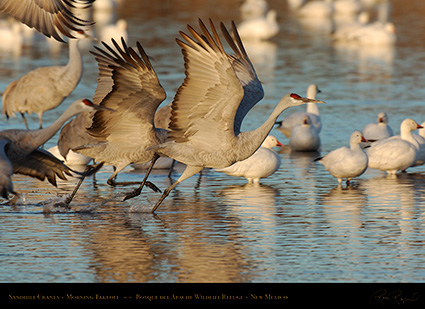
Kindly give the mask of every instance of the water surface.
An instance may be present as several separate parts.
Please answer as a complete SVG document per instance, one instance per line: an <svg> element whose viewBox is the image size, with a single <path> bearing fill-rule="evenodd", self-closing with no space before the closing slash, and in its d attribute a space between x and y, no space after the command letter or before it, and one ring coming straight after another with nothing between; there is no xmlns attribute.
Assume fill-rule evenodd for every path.
<svg viewBox="0 0 425 309"><path fill-rule="evenodd" d="M394 48L363 49L337 45L309 21L299 20L287 7L285 1L270 1L270 6L278 11L281 30L278 36L269 42L246 45L266 91L265 98L248 114L243 126L244 131L256 128L267 118L280 98L290 91L304 95L309 84L317 83L322 91L319 97L327 103L320 107L323 123L321 135L322 148L320 153L293 153L286 147L278 150L283 162L278 171L259 185L246 184L245 180L208 170L181 183L170 195L155 215L143 212L159 198L159 194L146 190L141 196L125 202L121 201L122 195L133 188L111 188L105 182L112 172L112 167L105 167L95 177L86 179L70 211L55 212L40 203L70 192L77 181L59 182L58 188L31 178L18 175L13 176L15 188L22 196L17 205L0 205L0 282L76 282L80 283L115 282L422 282L425 277L424 238L424 197L425 167L416 167L394 177L388 177L382 172L370 169L348 187L338 188L336 180L313 158L347 144L351 132L376 119L379 111L387 111L393 131L398 134L400 121L408 117L423 122L425 48L422 40L417 39L423 29L425 9L423 2L394 0L390 17L397 26L398 41ZM118 16L129 21L129 43L140 40L150 57L168 96L164 104L168 104L184 77L182 56L175 39L188 22L195 25L198 17L239 22L239 1L199 1L159 2L126 0L118 10ZM0 86L3 91L10 82L38 66L65 63L67 59L66 47L54 56L41 41L24 49L18 58L4 52L0 58L2 73ZM92 98L96 84L97 68L88 46L84 50L84 75L78 87L59 108L45 113L45 125L52 123L73 100L82 97ZM154 171L149 179L163 190L171 183L166 171ZM129 166L118 178L128 180L141 180L145 172L132 170ZM18 117L0 121L0 128L25 128ZM284 144L289 141L276 129L271 132ZM33 128L37 127L38 119L35 115L28 117ZM44 146L49 148L57 143L57 135ZM175 181L183 167L179 165L172 177ZM283 116L297 109L285 111Z"/></svg>

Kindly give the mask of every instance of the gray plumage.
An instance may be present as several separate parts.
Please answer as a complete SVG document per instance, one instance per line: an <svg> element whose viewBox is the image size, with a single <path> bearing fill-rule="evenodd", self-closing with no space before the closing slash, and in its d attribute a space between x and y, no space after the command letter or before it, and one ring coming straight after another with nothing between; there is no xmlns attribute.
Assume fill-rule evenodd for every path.
<svg viewBox="0 0 425 309"><path fill-rule="evenodd" d="M18 173L37 178L41 180L48 179L51 184L56 185L56 176L62 179L66 179L65 175L71 175L71 170L55 157L46 151L39 148L58 132L58 131L68 119L81 112L92 111L101 107L95 105L90 101L86 99L81 99L72 103L60 117L52 124L44 129L32 130L21 130L17 129L5 130L0 132L0 191L3 197L7 198L9 192L14 193L11 177L13 173Z"/></svg>
<svg viewBox="0 0 425 309"><path fill-rule="evenodd" d="M254 69L244 48L234 23L232 23L233 35L232 37L222 22L221 29L224 37L236 55L231 57L225 52L215 27L210 20L212 35L200 20L201 35L190 26L187 27L194 39L182 32L179 32L186 42L176 40L182 48L185 64L185 80L178 90L172 104L172 114L170 124L170 130L167 141L154 148L158 154L167 156L187 165L185 170L178 180L166 189L152 211L154 212L177 184L199 172L205 167L212 168L223 168L249 157L258 149L271 130L277 118L286 108L310 102L323 103L322 101L312 100L293 94L288 94L282 98L268 119L257 129L252 131L239 133L240 125L245 115L263 97L263 90Z"/></svg>
<svg viewBox="0 0 425 309"><path fill-rule="evenodd" d="M69 60L67 64L63 66L54 66L40 67L29 72L17 80L13 81L5 90L3 94L3 113L8 118L17 112L21 114L27 128L29 128L24 116L25 113L36 113L39 118L39 128L42 128L42 117L43 113L60 105L64 100L75 88L78 84L81 78L83 70L83 66L82 55L78 46L79 39L72 39L69 43ZM86 35L81 34L82 37L87 37Z"/></svg>
<svg viewBox="0 0 425 309"><path fill-rule="evenodd" d="M0 0L0 11L10 15L21 22L32 28L34 28L48 37L52 37L58 41L63 42L61 34L71 38L75 37L71 34L71 31L79 31L81 27L92 25L94 22L82 20L75 16L71 11L75 4L83 5L82 9L88 9L95 0Z"/></svg>
<svg viewBox="0 0 425 309"><path fill-rule="evenodd" d="M119 172L131 163L142 163L154 160L156 155L154 150L148 149L162 142L166 139L166 130L154 127L154 116L158 107L166 97L165 91L161 85L147 55L138 41L137 48L139 54L132 48L127 47L126 42L122 39L123 50L114 40L112 40L117 52L113 48L102 42L106 49L101 49L96 47L97 51L93 53L99 67L98 85L94 97L94 101L100 101L100 105L112 108L116 112L100 111L93 114L91 126L87 131L97 142L72 149L91 158L96 162L115 167L115 171L108 180L108 184L114 185L114 179Z"/></svg>

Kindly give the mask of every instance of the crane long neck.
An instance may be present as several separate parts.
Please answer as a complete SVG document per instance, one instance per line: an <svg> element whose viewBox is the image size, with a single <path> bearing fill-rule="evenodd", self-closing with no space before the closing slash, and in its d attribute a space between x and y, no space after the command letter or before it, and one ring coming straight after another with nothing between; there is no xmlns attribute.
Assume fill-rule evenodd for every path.
<svg viewBox="0 0 425 309"><path fill-rule="evenodd" d="M76 109L74 105L71 105L56 121L49 126L45 128L36 130L29 131L31 135L31 144L34 151L36 149L45 143L49 140L60 130L64 123L72 117L81 112Z"/></svg>
<svg viewBox="0 0 425 309"><path fill-rule="evenodd" d="M63 73L61 77L58 81L58 83L62 83L64 88L69 89L67 88L73 89L78 83L81 78L82 73L83 69L83 62L82 55L78 46L79 39L71 39L68 44L69 44L69 60L67 64L63 69Z"/></svg>
<svg viewBox="0 0 425 309"><path fill-rule="evenodd" d="M266 121L262 125L256 129L251 131L241 132L237 137L237 142L241 147L238 148L241 150L241 161L247 158L260 147L272 129L277 119L282 112L290 106L282 106L278 104Z"/></svg>

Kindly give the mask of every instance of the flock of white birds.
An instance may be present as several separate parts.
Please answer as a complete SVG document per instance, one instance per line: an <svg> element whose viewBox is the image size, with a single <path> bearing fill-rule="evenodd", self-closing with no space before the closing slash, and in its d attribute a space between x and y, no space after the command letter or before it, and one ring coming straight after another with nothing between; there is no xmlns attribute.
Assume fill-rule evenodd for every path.
<svg viewBox="0 0 425 309"><path fill-rule="evenodd" d="M98 0L93 3L86 0L81 3L86 6L93 5L96 28L83 31L70 30L69 49L69 63L64 66L39 68L11 83L3 93L3 112L7 117L21 114L28 129L24 113L35 113L39 115L40 130L27 131L40 137L48 128L42 129L42 113L56 107L73 91L81 78L82 70L79 42L83 39L97 37L104 42L104 49L98 48L94 54L99 66L98 86L92 102L80 99L85 107L72 113L77 114L87 110L87 102L91 103L91 113L81 113L62 129L58 147L48 149L67 165L82 164L87 165L92 159L100 166L107 164L114 166L115 171L107 182L113 186L117 174L129 164L138 163L138 168L148 168L145 178L138 189L126 195L125 199L138 195L145 184L158 191L147 179L152 167L171 168L176 160L188 165L182 176L165 191L152 211L156 210L162 201L177 184L207 167L237 177L244 177L250 182L258 183L260 179L272 175L280 166L281 158L272 148L283 146L274 136L268 135L274 123L289 140L289 147L294 151L318 152L321 146L320 135L322 127L318 103L324 103L315 97L321 91L314 83L307 88L307 99L294 94L286 95L264 125L251 132L239 132L241 122L246 113L263 97L263 91L242 42L272 39L279 31L276 10L270 10L265 0L246 0L240 8L242 19L237 28L233 25L231 34L221 25L223 36L235 54L231 56L225 52L214 24L210 23L210 30L200 21L200 33L189 26L191 37L181 32L184 41L179 41L185 56L186 78L172 103L156 112L157 108L165 98L165 94L141 45L135 50L126 46L127 26L126 21L104 18L102 12L115 10L115 1ZM410 118L402 122L399 136L395 136L383 111L378 116L377 122L352 133L349 147L342 147L316 159L341 183L362 175L368 167L385 171L390 175L425 163L425 129ZM314 18L333 18L344 15L330 33L335 40L348 41L357 44L395 44L395 26L388 20L388 14L382 13L377 21L370 22L368 14L362 10L368 0L288 0L288 5L298 16ZM8 154L9 148L16 148L14 152L21 155L15 141L9 138L1 147L2 166L1 189L3 198L14 192L10 176L14 173L25 173ZM20 22L7 22L0 30L17 42L6 45L15 47L30 36ZM231 117L217 120L213 104L219 106L226 97L236 97L234 105L242 108L227 111ZM277 117L288 107L306 104L306 111L291 114L276 122ZM217 76L228 81L232 87L225 89L223 81L219 82L216 92L205 89L205 84L217 82ZM212 145L202 145L205 138L216 141L217 159L208 154ZM210 67L209 62L223 68L232 68L232 74ZM59 178L73 170L62 167L62 172L54 172ZM31 171L25 174L42 179L48 176ZM234 136L222 133L229 131L227 126L234 128ZM189 103L199 108L195 113L187 107ZM160 120L160 111L166 109L165 118ZM62 0L50 0L50 4L62 4ZM223 128L211 130L213 124ZM419 134L411 134L416 129L421 129ZM124 99L124 91L131 93ZM211 133L206 130L205 126L210 126ZM218 155L220 146L224 154ZM127 149L133 140L132 149ZM27 164L26 169L34 168Z"/></svg>
<svg viewBox="0 0 425 309"><path fill-rule="evenodd" d="M368 124L360 131L353 132L350 139L350 148L344 147L335 150L316 160L324 165L331 175L338 179L340 185L344 178L348 185L352 178L362 175L368 167L381 170L393 175L408 168L424 164L425 146L425 122L421 125L411 119L407 119L402 122L400 128L400 135L394 136L393 131L388 123L388 116L384 111L378 114L377 122ZM337 42L342 42L366 47L377 46L393 46L396 41L396 27L389 19L390 2L386 1L364 0L288 0L288 4L293 13L301 19L330 21L331 26L327 30L328 34ZM320 151L321 144L320 133L322 126L319 109L314 103L308 103L305 112L298 112L284 117L282 121L277 122L278 128L289 140L288 146L294 151ZM246 0L242 8L242 15L246 20L239 25L244 29L241 35L246 40L261 40L268 39L276 35L279 30L274 10L269 10L266 0ZM311 84L307 90L307 98L315 98L320 91L317 85ZM378 12L376 20L372 21L367 8L378 4ZM419 134L411 133L417 129Z"/></svg>

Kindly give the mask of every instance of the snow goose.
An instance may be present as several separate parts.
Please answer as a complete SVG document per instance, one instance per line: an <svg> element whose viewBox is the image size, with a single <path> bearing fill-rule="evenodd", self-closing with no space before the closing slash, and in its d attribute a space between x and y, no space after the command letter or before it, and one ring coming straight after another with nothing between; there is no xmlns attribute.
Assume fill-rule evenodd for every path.
<svg viewBox="0 0 425 309"><path fill-rule="evenodd" d="M111 42L111 39L113 39L117 42L121 42L120 41L122 37L126 42L128 39L128 30L127 32L128 25L126 20L124 19L119 19L114 25L114 23L104 26L100 31L100 37L101 41L107 42Z"/></svg>
<svg viewBox="0 0 425 309"><path fill-rule="evenodd" d="M217 169L214 171L222 172L228 175L238 177L245 177L248 181L248 183L259 183L260 178L265 178L276 172L280 166L281 162L281 158L273 149L273 147L282 147L283 145L278 141L276 137L269 135L258 150L253 155L246 159L235 163L228 167Z"/></svg>
<svg viewBox="0 0 425 309"><path fill-rule="evenodd" d="M240 6L241 16L242 20L250 20L258 18L261 18L265 16L269 7L267 1L263 0L245 0L245 2Z"/></svg>
<svg viewBox="0 0 425 309"><path fill-rule="evenodd" d="M346 40L350 41L362 46L382 46L391 45L396 42L396 30L395 25L391 22L384 22L386 23L378 22L374 22L365 25L359 28L354 31L349 32L347 36L346 35Z"/></svg>
<svg viewBox="0 0 425 309"><path fill-rule="evenodd" d="M9 22L5 21L0 24L0 38L1 36L0 45L0 50L3 51L12 53L13 55L20 56L21 54L24 42L23 30L22 24L12 20Z"/></svg>
<svg viewBox="0 0 425 309"><path fill-rule="evenodd" d="M412 135L414 139L415 139L417 143L416 145L418 148L418 154L415 163L411 167L423 165L425 164L425 123L424 121L421 125L423 127L418 129L418 134L414 134Z"/></svg>
<svg viewBox="0 0 425 309"><path fill-rule="evenodd" d="M325 18L330 17L333 15L334 11L334 5L333 0L315 0L306 3L299 8L298 12L300 16L305 17Z"/></svg>
<svg viewBox="0 0 425 309"><path fill-rule="evenodd" d="M338 25L334 30L332 34L332 38L336 41L341 42L349 41L350 36L353 32L357 31L369 23L370 17L369 13L366 11L362 11L353 22L346 22L339 24Z"/></svg>
<svg viewBox="0 0 425 309"><path fill-rule="evenodd" d="M275 36L279 31L279 26L277 22L277 14L275 10L270 10L265 16L243 21L239 24L238 29L240 37L244 40L256 40L260 41L263 40L267 40Z"/></svg>
<svg viewBox="0 0 425 309"><path fill-rule="evenodd" d="M389 125L388 124L389 120L387 114L384 112L380 112L377 119L377 123L370 123L365 125L362 130L362 133L365 138L370 141L374 141L382 139L393 136L393 131Z"/></svg>
<svg viewBox="0 0 425 309"><path fill-rule="evenodd" d="M346 184L349 185L351 179L359 176L363 174L367 168L368 164L368 158L366 154L363 150L360 145L361 142L368 142L362 135L360 131L355 131L351 134L350 141L350 148L346 147L342 147L332 151L323 157L318 158L314 160L322 163L332 176L338 179L339 186L341 185L344 178L346 179Z"/></svg>
<svg viewBox="0 0 425 309"><path fill-rule="evenodd" d="M402 171L413 165L418 155L418 146L416 141L412 135L412 131L423 127L411 119L406 119L401 123L400 130L400 136L395 136L378 141L372 144L371 147L365 149L366 152L369 158L369 168L378 169L386 172L391 175L395 174L400 170Z"/></svg>
<svg viewBox="0 0 425 309"><path fill-rule="evenodd" d="M78 153L71 150L69 152L66 158L64 158L60 153L59 148L57 145L48 149L49 154L50 153L60 160L64 162L64 164L69 165L67 166L83 165L87 165L92 159L88 157Z"/></svg>
<svg viewBox="0 0 425 309"><path fill-rule="evenodd" d="M357 15L360 11L362 8L362 6L359 0L335 0L334 3L334 7L335 15L341 15L345 16L350 15Z"/></svg>
<svg viewBox="0 0 425 309"><path fill-rule="evenodd" d="M321 122L319 108L315 103L311 102L312 103L307 103L306 112L301 112L301 111L290 114L290 115L282 120L283 121L276 122L279 126L277 127L285 136L290 137L292 128L296 125L302 123L304 116L308 115L311 121L313 126L317 131L317 133L320 133L322 125ZM321 92L321 91L316 84L310 84L307 90L307 98L314 99L316 98L316 94Z"/></svg>
<svg viewBox="0 0 425 309"><path fill-rule="evenodd" d="M320 147L321 143L319 135L316 129L312 125L311 119L308 115L304 115L303 121L299 124L294 127L291 132L289 144L291 150L296 151L317 151Z"/></svg>

